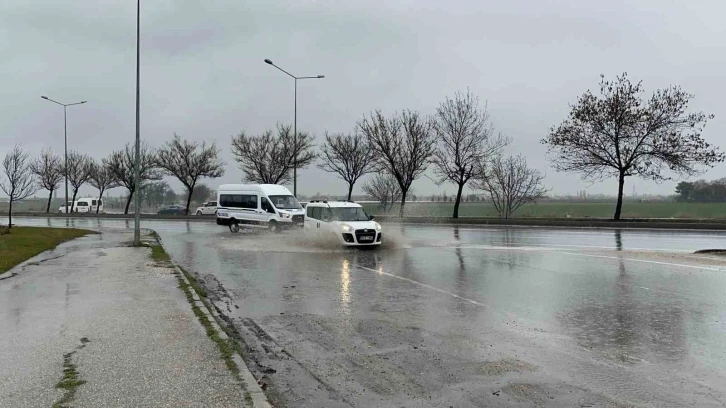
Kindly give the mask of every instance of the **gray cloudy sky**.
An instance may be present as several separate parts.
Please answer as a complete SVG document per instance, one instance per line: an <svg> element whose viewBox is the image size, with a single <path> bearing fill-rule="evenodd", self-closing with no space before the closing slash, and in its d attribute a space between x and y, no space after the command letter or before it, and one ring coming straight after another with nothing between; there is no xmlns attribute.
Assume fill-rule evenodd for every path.
<svg viewBox="0 0 726 408"><path fill-rule="evenodd" d="M488 104L495 127L515 140L508 151L525 154L533 166L547 173L546 182L557 194L573 193L588 186L591 193L616 193L613 181L590 185L576 176L556 173L548 167L540 139L566 116L569 104L588 88L596 90L601 72L611 78L626 70L633 79L642 79L648 90L677 83L696 95L692 108L716 114L703 135L712 143L721 144L726 130L726 80L726 29L722 21L726 8L724 0L659 1L499 0L318 0L143 0L142 5L141 137L156 147L176 132L185 138L218 142L228 163L226 177L208 183L239 182L241 174L229 153L230 137L243 129L256 134L281 122L293 122L293 80L262 62L265 57L298 75L326 75L325 79L299 82L298 129L320 135L325 131L350 131L362 115L376 108L389 112L409 107L430 114L444 97L468 86ZM60 153L63 148L62 108L39 98L42 94L63 102L89 100L89 104L68 108L69 147L100 158L134 139L135 0L3 0L0 4L0 74L3 79L0 156L17 143L35 154L48 145ZM344 193L344 184L333 176L311 168L299 173L300 194ZM625 192L671 193L675 183L654 184L630 179ZM424 178L413 185L419 193L454 189L452 185L438 189ZM726 166L720 165L706 174L707 179L726 176Z"/></svg>

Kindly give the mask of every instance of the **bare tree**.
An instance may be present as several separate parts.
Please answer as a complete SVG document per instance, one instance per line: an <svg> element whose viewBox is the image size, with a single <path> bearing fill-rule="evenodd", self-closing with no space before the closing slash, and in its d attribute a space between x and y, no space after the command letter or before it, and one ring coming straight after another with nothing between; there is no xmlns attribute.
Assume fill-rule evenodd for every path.
<svg viewBox="0 0 726 408"><path fill-rule="evenodd" d="M63 167L60 158L53 153L52 149L48 148L44 148L41 152L40 156L30 164L30 171L35 175L40 187L49 191L49 194L46 209L46 213L50 212L50 207L54 191L59 188L59 184L63 179Z"/></svg>
<svg viewBox="0 0 726 408"><path fill-rule="evenodd" d="M401 191L398 182L393 176L379 174L364 183L363 187L363 191L372 198L383 206L384 211L386 211L387 204L391 203L388 212L392 208L393 204L401 198Z"/></svg>
<svg viewBox="0 0 726 408"><path fill-rule="evenodd" d="M200 183L195 190L192 196L192 202L200 204L204 203L211 198L214 197L216 198L216 192L206 184Z"/></svg>
<svg viewBox="0 0 726 408"><path fill-rule="evenodd" d="M108 162L110 171L121 186L124 186L129 192L126 203L124 213L128 214L129 207L134 194L140 186L136 186L134 161L135 153L135 144L127 143L124 150L114 151L110 156ZM142 186L147 181L157 181L162 179L162 174L156 167L157 160L155 151L143 141L140 147L140 182Z"/></svg>
<svg viewBox="0 0 726 408"><path fill-rule="evenodd" d="M72 151L68 153L67 164L67 169L65 169L65 173L68 179L69 184L71 184L73 192L72 195L71 208L70 212L74 212L75 203L79 189L84 184L90 179L92 170L93 160L88 155L82 154L76 151Z"/></svg>
<svg viewBox="0 0 726 408"><path fill-rule="evenodd" d="M480 163L500 153L503 147L509 143L509 139L495 132L490 120L486 105L480 108L478 98L468 90L465 94L456 92L454 99L448 98L439 106L433 119L432 126L437 138L437 147L434 152L432 161L435 166L435 171L438 178L436 182L440 185L446 182L454 183L458 187L454 206L453 218L458 218L463 189L472 178L478 176L477 172L480 167Z"/></svg>
<svg viewBox="0 0 726 408"><path fill-rule="evenodd" d="M142 201L146 202L147 206L153 207L157 207L163 204L172 203L176 200L176 195L166 181L159 181L157 182L150 182L145 184L142 190Z"/></svg>
<svg viewBox="0 0 726 408"><path fill-rule="evenodd" d="M348 194L347 199L351 201L352 191L355 183L364 175L372 171L374 163L375 154L373 150L369 148L366 138L362 135L357 133L352 135L336 134L331 135L326 133L325 138L325 142L322 147L321 163L317 164L319 168L327 172L336 173L348 184Z"/></svg>
<svg viewBox="0 0 726 408"><path fill-rule="evenodd" d="M265 184L281 184L289 182L291 178L296 156L297 154L297 168L304 168L311 164L316 158L314 151L313 138L309 134L298 132L296 145L293 133L289 125L278 125L276 136L271 129L258 136L249 136L242 132L232 138L232 152L235 158L244 174L245 180L249 182Z"/></svg>
<svg viewBox="0 0 726 408"><path fill-rule="evenodd" d="M102 159L101 163L91 162L91 172L89 180L89 184L99 190L99 196L98 201L102 201L104 192L110 189L115 188L121 185L114 175L110 168L109 159ZM97 205L96 212L98 215L101 205Z"/></svg>
<svg viewBox="0 0 726 408"><path fill-rule="evenodd" d="M30 169L29 154L16 145L13 150L6 155L3 161L3 168L6 179L0 180L0 188L9 198L8 223L8 229L12 229L12 213L13 203L25 199L37 191L37 186L35 182L34 175Z"/></svg>
<svg viewBox="0 0 726 408"><path fill-rule="evenodd" d="M187 193L186 208L186 214L189 214L189 208L193 193L199 179L203 177L216 178L223 176L225 163L219 158L220 152L214 143L208 146L205 142L199 143L181 139L178 135L174 134L174 138L158 151L157 158L159 167L168 175L176 177L184 186Z"/></svg>
<svg viewBox="0 0 726 408"><path fill-rule="evenodd" d="M431 124L429 120L421 117L419 113L406 110L387 119L379 110L358 122L358 128L366 137L377 158L377 166L395 178L401 191L401 202L399 216L403 217L406 198L413 182L424 173L433 153L435 146L435 139L431 130Z"/></svg>
<svg viewBox="0 0 726 408"><path fill-rule="evenodd" d="M618 197L614 219L619 220L621 216L623 189L626 176L636 176L657 181L671 179L662 173L667 170L678 175L691 175L699 173L697 166L711 166L724 160L725 156L700 136L707 120L714 117L701 112L687 113L688 102L694 97L675 86L658 90L647 100L641 99L644 92L640 82L632 84L625 73L612 82L601 77L599 97L588 91L583 94L572 108L568 118L557 127L553 127L542 143L548 145L550 158L556 170L581 173L584 179L599 180L609 177L618 177Z"/></svg>
<svg viewBox="0 0 726 408"><path fill-rule="evenodd" d="M508 218L520 207L526 203L533 202L544 197L547 191L542 185L543 175L536 170L528 167L523 155L504 157L498 156L491 160L484 171L480 171L476 178L472 182L474 187L483 190L488 193L500 217Z"/></svg>

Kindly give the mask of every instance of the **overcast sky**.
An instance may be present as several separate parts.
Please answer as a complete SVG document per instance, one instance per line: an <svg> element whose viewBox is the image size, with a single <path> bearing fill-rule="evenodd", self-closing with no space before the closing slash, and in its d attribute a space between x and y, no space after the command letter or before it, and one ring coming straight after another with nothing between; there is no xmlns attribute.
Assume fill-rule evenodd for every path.
<svg viewBox="0 0 726 408"><path fill-rule="evenodd" d="M546 184L558 194L574 193L586 187L590 193L616 193L614 181L593 184L580 181L579 176L557 173L549 167L539 140L568 115L568 105L587 89L597 90L600 73L612 78L625 70L633 80L643 79L647 91L677 83L696 96L691 107L716 115L703 134L712 143L723 144L726 131L726 29L723 20L726 4L723 0L658 1L514 0L510 1L470 0L276 0L146 0L142 2L141 79L141 137L156 147L176 133L185 138L218 143L227 162L227 175L207 184L238 183L242 176L229 152L230 138L241 130L257 134L279 122L293 123L293 80L262 61L266 57L298 76L325 74L325 79L298 82L298 129L321 136L325 131L350 132L362 115L376 109L391 112L405 108L431 113L445 96L468 87L488 104L494 126L515 140L508 152L527 155L530 165L546 173ZM40 98L43 94L65 103L88 99L88 104L68 108L68 147L101 158L135 139L135 0L3 0L0 4L0 75L3 79L0 118L0 156L17 144L37 155L44 145L63 152L63 108ZM344 182L315 168L299 172L299 193L345 193ZM672 193L675 182L659 184L628 179L626 193ZM436 188L431 181L422 179L413 184L418 193L455 192L453 185ZM726 176L726 166L720 165L703 176L710 179ZM180 185L169 180L178 192Z"/></svg>

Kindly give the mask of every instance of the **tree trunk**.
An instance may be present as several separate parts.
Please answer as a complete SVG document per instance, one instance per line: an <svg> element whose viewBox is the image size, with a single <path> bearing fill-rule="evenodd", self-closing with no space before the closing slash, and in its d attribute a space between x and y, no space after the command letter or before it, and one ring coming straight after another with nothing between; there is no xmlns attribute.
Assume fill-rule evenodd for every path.
<svg viewBox="0 0 726 408"><path fill-rule="evenodd" d="M454 207L453 218L458 218L459 216L459 210L464 184L460 183L458 187L458 190Z"/></svg>
<svg viewBox="0 0 726 408"><path fill-rule="evenodd" d="M12 196L9 201L8 221L8 229L11 229L12 227L12 215L13 201Z"/></svg>
<svg viewBox="0 0 726 408"><path fill-rule="evenodd" d="M75 203L77 195L78 190L76 189L74 189L72 198L71 213L73 213L75 209Z"/></svg>
<svg viewBox="0 0 726 408"><path fill-rule="evenodd" d="M352 196L353 184L354 183L349 183L349 186L347 200L350 201Z"/></svg>
<svg viewBox="0 0 726 408"><path fill-rule="evenodd" d="M51 212L50 211L50 207L52 199L53 193L54 190L50 190L49 199L48 197L46 212L47 213Z"/></svg>
<svg viewBox="0 0 726 408"><path fill-rule="evenodd" d="M407 190L402 190L401 201L399 215L400 219L404 217L404 210L407 193Z"/></svg>
<svg viewBox="0 0 726 408"><path fill-rule="evenodd" d="M129 195L126 204L124 214L128 214L129 207L133 196L134 191L129 191Z"/></svg>
<svg viewBox="0 0 726 408"><path fill-rule="evenodd" d="M97 201L96 215L97 214L99 214L101 199L102 201L103 193L104 191L100 189L99 197Z"/></svg>
<svg viewBox="0 0 726 408"><path fill-rule="evenodd" d="M194 187L192 185L192 187L188 189L188 196L186 202L186 207L185 211L186 215L189 215L189 208L193 192Z"/></svg>
<svg viewBox="0 0 726 408"><path fill-rule="evenodd" d="M621 216L622 207L623 201L623 193L625 178L625 176L622 172L619 176L619 182L617 202L614 216L614 220L620 220Z"/></svg>

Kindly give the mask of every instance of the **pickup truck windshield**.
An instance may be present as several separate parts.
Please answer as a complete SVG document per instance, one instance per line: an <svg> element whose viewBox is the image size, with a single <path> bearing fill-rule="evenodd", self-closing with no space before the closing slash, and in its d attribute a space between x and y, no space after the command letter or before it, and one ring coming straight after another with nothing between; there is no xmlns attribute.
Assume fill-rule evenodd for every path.
<svg viewBox="0 0 726 408"><path fill-rule="evenodd" d="M299 203L294 196L290 195L272 195L268 197L276 209L300 209L302 208Z"/></svg>
<svg viewBox="0 0 726 408"><path fill-rule="evenodd" d="M334 207L329 209L332 214L333 220L342 221L369 221L369 216L365 212L363 208L358 207L344 208L338 207Z"/></svg>

